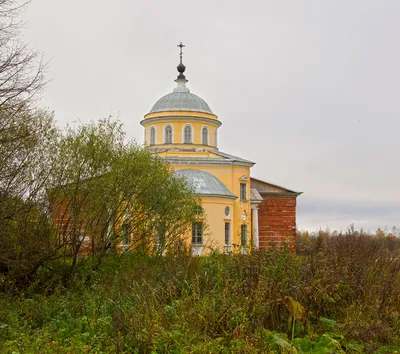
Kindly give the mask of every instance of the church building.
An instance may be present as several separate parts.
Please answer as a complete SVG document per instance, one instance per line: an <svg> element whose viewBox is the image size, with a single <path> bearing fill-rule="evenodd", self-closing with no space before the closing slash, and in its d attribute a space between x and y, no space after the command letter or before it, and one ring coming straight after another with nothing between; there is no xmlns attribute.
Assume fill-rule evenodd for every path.
<svg viewBox="0 0 400 354"><path fill-rule="evenodd" d="M245 252L250 248L265 248L272 241L279 244L283 241L295 242L296 224L296 198L300 193L254 178L251 174L251 169L256 163L221 151L218 145L218 136L222 122L203 99L191 92L187 86L188 81L184 74L186 68L182 61L182 42L180 46L180 62L177 68L179 73L175 81L176 85L172 92L160 98L145 116L141 123L145 130L145 143L151 153L167 161L174 170L174 174L185 178L201 199L204 216L192 225L191 245L194 254L202 254L207 246L229 252L236 248Z"/></svg>

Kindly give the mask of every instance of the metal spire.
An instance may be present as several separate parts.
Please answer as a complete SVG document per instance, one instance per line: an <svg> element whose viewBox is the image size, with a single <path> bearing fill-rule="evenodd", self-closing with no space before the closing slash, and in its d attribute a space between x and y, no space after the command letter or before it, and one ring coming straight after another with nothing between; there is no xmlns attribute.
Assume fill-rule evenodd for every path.
<svg viewBox="0 0 400 354"><path fill-rule="evenodd" d="M182 42L176 46L180 48L180 52L179 54L180 58L180 62L178 66L177 67L179 74L176 80L174 81L178 82L180 80L184 81L185 84L187 81L185 75L182 73L184 73L186 68L182 61L183 52L183 48L186 46L182 44Z"/></svg>

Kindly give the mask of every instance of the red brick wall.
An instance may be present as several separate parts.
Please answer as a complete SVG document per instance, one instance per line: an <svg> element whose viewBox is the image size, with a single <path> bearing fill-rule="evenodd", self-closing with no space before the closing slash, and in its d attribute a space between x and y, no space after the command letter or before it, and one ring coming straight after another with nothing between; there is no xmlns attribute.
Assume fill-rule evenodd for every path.
<svg viewBox="0 0 400 354"><path fill-rule="evenodd" d="M86 229L88 224L82 216L75 220L75 225L73 218L71 214L71 209L68 203L69 201L65 201L57 202L53 202L51 209L52 215L52 220L56 227L57 232L57 236L62 244L69 241L74 228L81 231L79 237L82 243L79 249L79 254L88 254L91 250L91 235L87 235L87 230ZM84 236L88 236L84 238Z"/></svg>
<svg viewBox="0 0 400 354"><path fill-rule="evenodd" d="M258 214L259 222L259 245L260 249L266 249L272 240L279 245L283 240L286 240L295 243L296 227L296 196L287 195L279 195L275 196L267 195L262 195L263 200L259 206Z"/></svg>

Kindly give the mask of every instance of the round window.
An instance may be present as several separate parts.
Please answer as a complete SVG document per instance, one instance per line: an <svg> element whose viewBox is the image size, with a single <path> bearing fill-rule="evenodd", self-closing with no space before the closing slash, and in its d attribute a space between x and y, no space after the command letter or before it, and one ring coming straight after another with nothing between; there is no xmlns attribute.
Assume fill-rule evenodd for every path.
<svg viewBox="0 0 400 354"><path fill-rule="evenodd" d="M226 206L225 211L225 215L228 216L229 216L230 212L230 207L228 206Z"/></svg>

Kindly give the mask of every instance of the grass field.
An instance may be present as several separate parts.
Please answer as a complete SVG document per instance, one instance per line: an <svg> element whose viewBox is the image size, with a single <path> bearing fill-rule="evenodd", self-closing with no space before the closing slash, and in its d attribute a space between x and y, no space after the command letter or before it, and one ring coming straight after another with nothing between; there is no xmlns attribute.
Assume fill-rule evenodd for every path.
<svg viewBox="0 0 400 354"><path fill-rule="evenodd" d="M345 353L389 353L400 352L400 255L398 245L390 251L380 239L349 235L324 240L317 239L304 243L295 253L284 247L245 255L226 256L215 252L207 257L193 257L184 252L175 257L166 256L160 257L149 256L138 251L122 255L111 253L97 269L92 268L89 260L80 262L75 273L71 275L66 264L54 262L40 269L27 286L16 289L7 275L0 275L0 353Z"/></svg>

